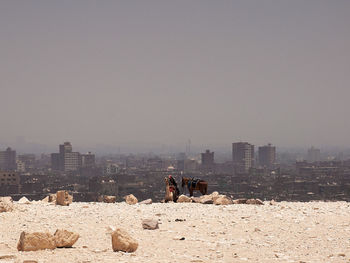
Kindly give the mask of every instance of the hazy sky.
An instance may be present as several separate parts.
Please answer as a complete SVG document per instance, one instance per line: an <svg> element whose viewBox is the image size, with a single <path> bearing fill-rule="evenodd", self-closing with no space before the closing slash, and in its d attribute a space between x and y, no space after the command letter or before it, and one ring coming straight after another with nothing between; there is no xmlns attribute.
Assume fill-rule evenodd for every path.
<svg viewBox="0 0 350 263"><path fill-rule="evenodd" d="M32 1L1 0L0 5L0 142L12 142L20 135L32 142L55 145L70 139L74 145L148 143L185 144L189 137L197 145L229 144L235 141L248 141L258 145L270 142L278 146L323 145L350 145L350 1L295 0L217 1L191 0L177 1L90 1L86 0Z"/></svg>

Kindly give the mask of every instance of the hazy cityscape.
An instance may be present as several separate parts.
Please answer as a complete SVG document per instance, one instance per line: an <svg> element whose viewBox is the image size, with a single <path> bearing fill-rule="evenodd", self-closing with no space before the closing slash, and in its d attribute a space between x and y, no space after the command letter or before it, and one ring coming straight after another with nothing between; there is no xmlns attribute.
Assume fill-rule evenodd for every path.
<svg viewBox="0 0 350 263"><path fill-rule="evenodd" d="M350 201L350 156L348 152L324 152L313 146L309 148L304 152L280 152L276 146L269 143L261 146L251 144L247 142L237 142L231 143L231 153L223 152L218 154L208 148L202 152L194 152L189 139L183 152L155 153L142 153L124 154L120 153L100 155L90 152L82 153L76 150L72 142L63 142L57 146L57 152L40 154L28 153L20 153L10 147L0 150L1 188L2 195L11 195L15 200L24 195L33 200L40 200L49 194L62 190L68 190L74 194L75 200L92 202L100 200L101 196L107 195L116 196L118 200L131 193L141 199L163 200L165 191L162 178L171 175L180 183L182 177L199 178L208 181L210 191L217 191L236 198L259 198L263 200L294 201L327 200L343 200Z"/></svg>
<svg viewBox="0 0 350 263"><path fill-rule="evenodd" d="M242 263L246 262L317 263L350 263L350 122L347 118L350 112L350 0L178 0L174 1L154 0L114 1L78 0L0 0L0 263L90 263L94 262L167 263Z"/></svg>

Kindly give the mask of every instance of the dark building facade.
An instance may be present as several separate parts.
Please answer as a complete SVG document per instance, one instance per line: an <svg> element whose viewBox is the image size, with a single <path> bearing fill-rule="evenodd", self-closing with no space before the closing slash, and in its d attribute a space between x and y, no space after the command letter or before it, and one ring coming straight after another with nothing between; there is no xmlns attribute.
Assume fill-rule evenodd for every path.
<svg viewBox="0 0 350 263"><path fill-rule="evenodd" d="M17 167L16 160L16 151L12 150L9 146L5 151L0 151L0 170L7 171L15 171Z"/></svg>
<svg viewBox="0 0 350 263"><path fill-rule="evenodd" d="M266 168L273 168L276 161L276 147L271 145L272 144L267 144L269 145L262 146L258 148L258 153L259 165Z"/></svg>
<svg viewBox="0 0 350 263"><path fill-rule="evenodd" d="M214 171L215 166L214 159L214 152L210 152L210 150L206 150L206 152L202 153L201 154L201 162L202 166L201 167L203 171L211 172Z"/></svg>
<svg viewBox="0 0 350 263"><path fill-rule="evenodd" d="M250 170L254 165L254 145L250 144L246 142L238 142L232 144L232 159L234 171L235 174L248 174Z"/></svg>

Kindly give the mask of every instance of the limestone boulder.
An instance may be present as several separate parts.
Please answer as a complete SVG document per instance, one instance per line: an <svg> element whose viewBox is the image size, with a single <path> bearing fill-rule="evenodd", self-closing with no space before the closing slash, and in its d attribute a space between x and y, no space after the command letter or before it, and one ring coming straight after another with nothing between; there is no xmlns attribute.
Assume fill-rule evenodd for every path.
<svg viewBox="0 0 350 263"><path fill-rule="evenodd" d="M159 228L158 224L158 220L154 219L146 219L142 220L142 225L143 229L152 230L157 229Z"/></svg>
<svg viewBox="0 0 350 263"><path fill-rule="evenodd" d="M212 202L216 205L228 205L233 204L232 199L227 196L223 195L219 195L217 198L213 198L214 201Z"/></svg>
<svg viewBox="0 0 350 263"><path fill-rule="evenodd" d="M138 199L132 194L130 194L124 197L126 203L130 205L134 205L134 204L138 203Z"/></svg>
<svg viewBox="0 0 350 263"><path fill-rule="evenodd" d="M219 193L216 191L213 192L209 195L213 198L219 196Z"/></svg>
<svg viewBox="0 0 350 263"><path fill-rule="evenodd" d="M204 195L200 197L200 203L203 204L213 204L213 197L210 195Z"/></svg>
<svg viewBox="0 0 350 263"><path fill-rule="evenodd" d="M56 204L59 205L63 206L67 206L72 203L73 199L73 196L71 195L69 195L68 191L67 191L61 190L63 191L57 191L56 196Z"/></svg>
<svg viewBox="0 0 350 263"><path fill-rule="evenodd" d="M191 198L185 195L180 195L177 200L177 203L188 203L192 201Z"/></svg>
<svg viewBox="0 0 350 263"><path fill-rule="evenodd" d="M116 229L112 234L112 248L114 252L119 251L128 252L130 253L136 251L138 247L138 242L133 238L124 230L120 229Z"/></svg>
<svg viewBox="0 0 350 263"><path fill-rule="evenodd" d="M147 199L139 203L142 204L146 204L147 205L152 204L152 199Z"/></svg>
<svg viewBox="0 0 350 263"><path fill-rule="evenodd" d="M65 230L61 229L57 229L55 233L54 232L54 237L56 245L59 248L69 248L73 246L79 238L79 234Z"/></svg>
<svg viewBox="0 0 350 263"><path fill-rule="evenodd" d="M264 205L263 201L259 199L248 199L246 203L247 204L262 205Z"/></svg>
<svg viewBox="0 0 350 263"><path fill-rule="evenodd" d="M194 196L190 197L192 202L195 203L200 203L201 202L201 198L199 197L192 197Z"/></svg>
<svg viewBox="0 0 350 263"><path fill-rule="evenodd" d="M35 232L34 233L22 232L18 243L17 246L18 251L34 251L48 249L55 249L56 247L55 239L53 235L49 233Z"/></svg>
<svg viewBox="0 0 350 263"><path fill-rule="evenodd" d="M0 213L3 212L9 212L13 211L14 207L12 198L10 197L0 197Z"/></svg>
<svg viewBox="0 0 350 263"><path fill-rule="evenodd" d="M18 202L18 204L30 204L31 203L25 196L21 198Z"/></svg>
<svg viewBox="0 0 350 263"><path fill-rule="evenodd" d="M103 198L103 202L108 203L115 203L116 201L116 196L109 196L105 195Z"/></svg>

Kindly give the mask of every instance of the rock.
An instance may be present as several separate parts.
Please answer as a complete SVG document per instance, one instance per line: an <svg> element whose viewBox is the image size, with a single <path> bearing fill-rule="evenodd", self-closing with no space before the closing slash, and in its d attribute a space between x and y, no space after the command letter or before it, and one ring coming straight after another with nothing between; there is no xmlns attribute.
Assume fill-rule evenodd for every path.
<svg viewBox="0 0 350 263"><path fill-rule="evenodd" d="M9 212L13 211L14 207L12 198L10 197L0 197L0 213L3 212Z"/></svg>
<svg viewBox="0 0 350 263"><path fill-rule="evenodd" d="M130 205L132 205L138 203L138 199L132 194L130 194L124 197L126 203Z"/></svg>
<svg viewBox="0 0 350 263"><path fill-rule="evenodd" d="M143 229L145 229L152 230L160 228L158 226L158 220L154 219L145 219L143 220L142 221L142 225Z"/></svg>
<svg viewBox="0 0 350 263"><path fill-rule="evenodd" d="M268 203L271 205L275 205L276 203L273 199Z"/></svg>
<svg viewBox="0 0 350 263"><path fill-rule="evenodd" d="M247 200L248 199L235 199L237 200L233 200L233 204L246 204Z"/></svg>
<svg viewBox="0 0 350 263"><path fill-rule="evenodd" d="M139 203L142 204L148 204L146 205L152 204L152 199L147 199Z"/></svg>
<svg viewBox="0 0 350 263"><path fill-rule="evenodd" d="M251 204L260 205L264 205L264 203L259 199L248 199L246 202L246 204Z"/></svg>
<svg viewBox="0 0 350 263"><path fill-rule="evenodd" d="M105 195L103 198L103 202L108 203L115 203L116 201L116 196L109 196Z"/></svg>
<svg viewBox="0 0 350 263"><path fill-rule="evenodd" d="M53 235L49 233L45 233L37 232L32 233L22 232L17 246L18 251L34 251L48 249L55 249L56 247L55 239Z"/></svg>
<svg viewBox="0 0 350 263"><path fill-rule="evenodd" d="M79 234L65 230L61 229L57 229L54 235L55 243L56 241L56 246L59 248L68 248L73 246L79 238Z"/></svg>
<svg viewBox="0 0 350 263"><path fill-rule="evenodd" d="M49 196L46 196L45 198L40 201L47 203L51 200L49 200Z"/></svg>
<svg viewBox="0 0 350 263"><path fill-rule="evenodd" d="M191 199L191 198L185 195L180 195L177 200L177 203L185 203L193 201Z"/></svg>
<svg viewBox="0 0 350 263"><path fill-rule="evenodd" d="M200 197L200 203L203 204L213 204L213 196L211 195L204 195Z"/></svg>
<svg viewBox="0 0 350 263"><path fill-rule="evenodd" d="M55 195L57 194L50 194L49 197L49 202L52 203L56 203L57 196Z"/></svg>
<svg viewBox="0 0 350 263"><path fill-rule="evenodd" d="M138 242L133 238L125 231L121 229L116 229L112 234L112 245L113 251L115 251L132 252L136 251L138 247Z"/></svg>
<svg viewBox="0 0 350 263"><path fill-rule="evenodd" d="M192 197L194 196L190 197L192 202L196 203L200 203L201 202L201 198L199 197Z"/></svg>
<svg viewBox="0 0 350 263"><path fill-rule="evenodd" d="M73 199L73 196L69 195L67 191L61 190L63 191L57 191L56 196L57 200L56 198L56 204L58 205L67 206L72 203Z"/></svg>
<svg viewBox="0 0 350 263"><path fill-rule="evenodd" d="M31 203L25 196L21 198L18 202L18 204L30 204Z"/></svg>
<svg viewBox="0 0 350 263"><path fill-rule="evenodd" d="M216 198L214 198L214 202L212 202L216 205L228 205L233 204L232 200L230 200L232 199L224 195L221 195Z"/></svg>
<svg viewBox="0 0 350 263"><path fill-rule="evenodd" d="M214 191L214 192L209 195L212 197L212 198L220 195L219 194L217 191Z"/></svg>
<svg viewBox="0 0 350 263"><path fill-rule="evenodd" d="M23 263L38 263L38 261L34 260L24 260Z"/></svg>

